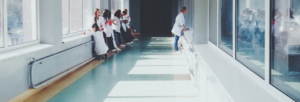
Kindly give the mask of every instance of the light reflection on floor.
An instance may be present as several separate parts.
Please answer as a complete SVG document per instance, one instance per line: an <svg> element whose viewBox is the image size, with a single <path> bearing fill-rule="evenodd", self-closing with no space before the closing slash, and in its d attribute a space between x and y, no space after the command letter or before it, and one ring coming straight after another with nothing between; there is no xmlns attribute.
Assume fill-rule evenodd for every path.
<svg viewBox="0 0 300 102"><path fill-rule="evenodd" d="M173 45L173 37L152 37L154 38L143 39L136 43L134 47L124 49L120 52L104 62L99 66L81 78L52 98L49 102L116 102L199 102L199 98L198 96L199 92L198 88L194 87L192 84L183 55L174 54L172 53Z"/></svg>

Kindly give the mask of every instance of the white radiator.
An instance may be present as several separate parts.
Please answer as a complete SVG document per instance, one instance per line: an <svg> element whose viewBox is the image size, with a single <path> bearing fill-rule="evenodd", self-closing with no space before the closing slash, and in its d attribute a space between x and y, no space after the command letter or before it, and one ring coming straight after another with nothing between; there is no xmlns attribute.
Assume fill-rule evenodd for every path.
<svg viewBox="0 0 300 102"><path fill-rule="evenodd" d="M46 85L50 82L51 82L60 77L76 69L90 61L94 59L92 53L92 47L93 41L89 41L91 42L84 43L65 50L36 60L33 57L33 61L29 64L29 80L32 88L39 88L42 86Z"/></svg>

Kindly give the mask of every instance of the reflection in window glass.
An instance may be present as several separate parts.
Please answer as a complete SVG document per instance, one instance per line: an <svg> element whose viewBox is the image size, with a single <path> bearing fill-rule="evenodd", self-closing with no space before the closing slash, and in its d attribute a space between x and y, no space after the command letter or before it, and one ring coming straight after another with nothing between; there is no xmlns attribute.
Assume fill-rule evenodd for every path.
<svg viewBox="0 0 300 102"><path fill-rule="evenodd" d="M95 11L93 4L94 0L84 0L83 5L83 26L84 28L82 29L86 30L91 28L91 27L94 22L94 9Z"/></svg>
<svg viewBox="0 0 300 102"><path fill-rule="evenodd" d="M238 0L237 8L236 25L237 26L236 33L236 58L242 63L261 77L264 78L265 56L265 9L264 11L265 5L265 1L263 0Z"/></svg>
<svg viewBox="0 0 300 102"><path fill-rule="evenodd" d="M32 30L33 27L31 26L34 24L32 19L33 19L32 13L36 13L34 12L30 12L32 11L32 7L34 7L34 5L31 5L33 1L31 0L7 0L7 19L8 37L8 45L11 46L15 45L32 41L37 40L37 36L35 31Z"/></svg>
<svg viewBox="0 0 300 102"><path fill-rule="evenodd" d="M271 19L271 55L271 84L295 99L300 102L300 7L299 9L300 0L272 0Z"/></svg>
<svg viewBox="0 0 300 102"><path fill-rule="evenodd" d="M220 35L220 39L219 44L220 48L231 55L232 55L233 43L233 22L232 24L233 20L233 0L220 0L220 14L221 19L220 30L221 30ZM215 28L217 28L216 26Z"/></svg>
<svg viewBox="0 0 300 102"><path fill-rule="evenodd" d="M213 44L217 45L217 30L216 30L218 18L217 15L217 13L218 9L217 11L218 0L209 0L209 39Z"/></svg>
<svg viewBox="0 0 300 102"><path fill-rule="evenodd" d="M116 10L117 12L117 9L120 9L121 11L121 1L119 0L111 0L111 10L113 15Z"/></svg>
<svg viewBox="0 0 300 102"><path fill-rule="evenodd" d="M68 34L70 30L69 25L69 0L62 0L62 34Z"/></svg>
<svg viewBox="0 0 300 102"><path fill-rule="evenodd" d="M4 37L2 31L2 13L1 15L2 11L2 2L0 2L0 48L3 47L4 47Z"/></svg>
<svg viewBox="0 0 300 102"><path fill-rule="evenodd" d="M71 22L71 33L84 31L82 30L83 28L82 29L83 25L83 13L82 0L70 0L70 4L71 8L70 10L71 14L70 16Z"/></svg>

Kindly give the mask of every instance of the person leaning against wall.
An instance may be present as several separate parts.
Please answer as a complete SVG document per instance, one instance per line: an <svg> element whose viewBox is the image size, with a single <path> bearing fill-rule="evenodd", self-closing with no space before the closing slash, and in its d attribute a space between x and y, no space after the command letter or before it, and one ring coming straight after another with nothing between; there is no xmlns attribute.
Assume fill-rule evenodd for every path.
<svg viewBox="0 0 300 102"><path fill-rule="evenodd" d="M174 43L175 53L179 53L178 45L178 41L183 31L186 31L185 23L185 19L184 14L188 13L187 12L187 8L186 7L182 7L181 10L181 11L177 16L175 20L175 23L173 27L172 32L174 35L175 41Z"/></svg>

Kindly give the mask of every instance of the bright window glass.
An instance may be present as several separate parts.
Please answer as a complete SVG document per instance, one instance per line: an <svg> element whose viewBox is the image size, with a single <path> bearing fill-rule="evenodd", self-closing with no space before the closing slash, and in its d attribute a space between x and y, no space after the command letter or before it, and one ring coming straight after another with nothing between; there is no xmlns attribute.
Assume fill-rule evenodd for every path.
<svg viewBox="0 0 300 102"><path fill-rule="evenodd" d="M71 33L79 32L83 31L83 6L82 2L83 4L82 0L70 0L70 12L71 28Z"/></svg>
<svg viewBox="0 0 300 102"><path fill-rule="evenodd" d="M2 2L0 2L0 48L3 47L4 47L4 36L2 32Z"/></svg>
<svg viewBox="0 0 300 102"><path fill-rule="evenodd" d="M233 0L219 0L221 8L220 6L220 36L219 47L226 52L231 55L234 53L232 53L233 45ZM217 27L215 27L216 29L217 31Z"/></svg>
<svg viewBox="0 0 300 102"><path fill-rule="evenodd" d="M271 7L271 55L271 84L279 89L296 100L300 102L300 7L300 0L272 0Z"/></svg>
<svg viewBox="0 0 300 102"><path fill-rule="evenodd" d="M34 13L35 15L34 9L35 5L34 0L7 0L7 22L8 36L7 38L8 42L8 46L11 46L24 43L33 41L37 40L37 34L35 30L34 31L33 26L35 26L35 18L32 14Z"/></svg>
<svg viewBox="0 0 300 102"><path fill-rule="evenodd" d="M92 25L94 22L94 11L95 9L93 5L94 0L84 0L83 5L83 25L84 29L83 27L84 30L91 29Z"/></svg>
<svg viewBox="0 0 300 102"><path fill-rule="evenodd" d="M62 34L69 34L70 33L70 29L69 24L70 24L69 20L70 22L69 17L69 10L70 12L69 5L69 0L62 0L62 28L63 26L62 30Z"/></svg>
<svg viewBox="0 0 300 102"><path fill-rule="evenodd" d="M263 0L238 0L237 6L236 27L236 57L238 61L239 61L251 70L257 74L261 77L264 78L265 57L265 1Z"/></svg>

